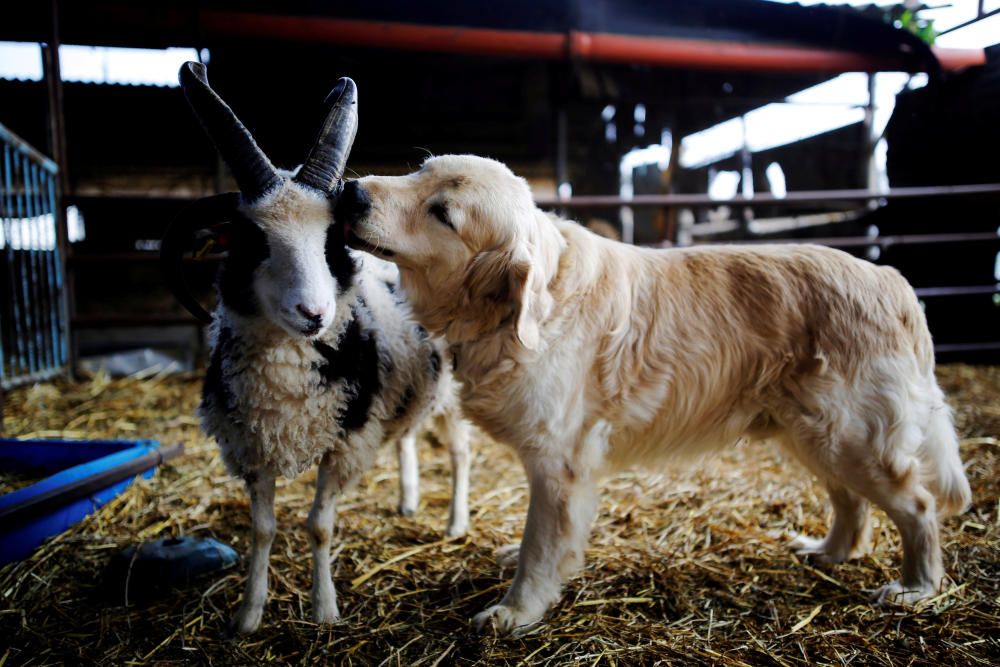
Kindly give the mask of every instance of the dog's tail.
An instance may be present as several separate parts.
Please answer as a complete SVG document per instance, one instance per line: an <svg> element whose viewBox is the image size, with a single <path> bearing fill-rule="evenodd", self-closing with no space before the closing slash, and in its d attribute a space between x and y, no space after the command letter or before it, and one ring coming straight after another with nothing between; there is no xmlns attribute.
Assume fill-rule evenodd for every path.
<svg viewBox="0 0 1000 667"><path fill-rule="evenodd" d="M938 501L938 511L943 516L950 516L964 512L971 505L972 496L970 486L960 457L958 439L952 420L951 410L942 400L936 408L931 411L930 417L919 452L928 485Z"/></svg>

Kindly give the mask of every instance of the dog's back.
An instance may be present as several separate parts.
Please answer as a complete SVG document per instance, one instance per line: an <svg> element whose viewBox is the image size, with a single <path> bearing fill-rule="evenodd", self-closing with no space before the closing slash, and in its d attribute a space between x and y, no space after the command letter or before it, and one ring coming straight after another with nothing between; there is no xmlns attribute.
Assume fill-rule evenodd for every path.
<svg viewBox="0 0 1000 667"><path fill-rule="evenodd" d="M591 276L602 298L574 300L575 322L593 322L595 354L593 373L602 417L614 426L608 455L611 464L624 465L672 456L697 455L732 442L744 435L810 440L809 451L846 448L845 442L864 443L900 477L913 456L929 471L946 460L927 442L949 440L944 450L957 452L948 411L933 374L933 347L923 312L911 287L895 269L876 266L839 251L808 245L725 246L667 250L645 250L608 242L580 230L563 228L571 251L599 254L601 270ZM945 510L955 511L969 502L964 474L927 474ZM551 286L558 304L561 284Z"/></svg>

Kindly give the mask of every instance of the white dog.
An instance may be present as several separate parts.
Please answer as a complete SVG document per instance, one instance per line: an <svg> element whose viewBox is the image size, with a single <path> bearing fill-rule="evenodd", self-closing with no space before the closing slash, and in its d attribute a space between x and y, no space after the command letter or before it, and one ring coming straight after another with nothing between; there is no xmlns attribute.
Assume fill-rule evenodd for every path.
<svg viewBox="0 0 1000 667"><path fill-rule="evenodd" d="M824 539L797 538L792 547L834 563L857 556L868 548L870 502L882 507L900 529L904 552L901 577L879 590L878 601L909 603L934 595L944 583L937 515L961 511L971 500L950 414L934 376L933 348L923 312L910 286L895 269L879 267L836 250L803 245L646 250L600 238L577 224L556 219L535 208L527 184L498 162L472 155L430 158L418 172L403 177L369 177L347 185L337 214L352 221L353 244L395 262L419 322L452 344L465 412L492 437L517 449L530 483L530 504L514 582L500 603L475 616L476 627L492 624L501 633L538 621L558 598L562 584L580 563L595 509L598 477L626 466L702 454L746 437L776 439L827 485L834 511L832 526Z"/></svg>

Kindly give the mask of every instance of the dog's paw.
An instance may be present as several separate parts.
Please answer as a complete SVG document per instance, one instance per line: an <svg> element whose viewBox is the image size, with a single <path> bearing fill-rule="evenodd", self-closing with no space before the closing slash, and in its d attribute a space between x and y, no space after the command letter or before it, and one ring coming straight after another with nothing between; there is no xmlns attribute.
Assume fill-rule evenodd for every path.
<svg viewBox="0 0 1000 667"><path fill-rule="evenodd" d="M495 557L497 564L501 569L516 568L518 564L519 558L520 544L509 544L498 548L495 553Z"/></svg>
<svg viewBox="0 0 1000 667"><path fill-rule="evenodd" d="M243 604L238 610L230 622L230 632L234 634L243 635L247 635L256 631L259 627L262 618L263 610L263 606Z"/></svg>
<svg viewBox="0 0 1000 667"><path fill-rule="evenodd" d="M814 538L801 534L794 536L789 543L789 547L796 555L812 558L819 562L830 564L840 563L848 560L849 556L844 550L831 548L828 544L826 539Z"/></svg>
<svg viewBox="0 0 1000 667"><path fill-rule="evenodd" d="M912 606L921 601L933 597L938 591L931 583L921 584L904 585L900 581L896 580L882 587L875 592L873 599L879 606L895 605Z"/></svg>
<svg viewBox="0 0 1000 667"><path fill-rule="evenodd" d="M490 607L475 616L473 620L473 626L479 632L485 632L491 630L496 635L512 635L516 636L527 631L541 619L541 615L528 613L513 607L499 604Z"/></svg>

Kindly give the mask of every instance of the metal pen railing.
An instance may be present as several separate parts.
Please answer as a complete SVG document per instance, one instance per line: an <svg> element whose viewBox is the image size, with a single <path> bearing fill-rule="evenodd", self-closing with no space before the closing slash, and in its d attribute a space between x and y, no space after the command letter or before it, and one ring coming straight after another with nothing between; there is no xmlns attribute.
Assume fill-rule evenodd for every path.
<svg viewBox="0 0 1000 667"><path fill-rule="evenodd" d="M0 124L0 263L0 386L6 389L23 383L45 379L62 371L67 365L69 353L64 267L57 226L61 223L57 186L58 165Z"/></svg>
<svg viewBox="0 0 1000 667"><path fill-rule="evenodd" d="M581 209L664 208L679 208L706 209L724 205L735 209L765 207L795 208L804 206L810 209L832 205L842 206L873 201L881 202L930 198L963 197L1000 198L1000 183L894 188L883 193L864 189L804 191L790 192L780 198L766 192L749 197L738 196L727 200L715 199L706 194L651 194L622 197L618 195L586 195L567 198L552 198L536 199L536 204L544 208L562 210L570 214ZM688 238L673 237L665 239L678 246L705 244L811 243L845 249L873 249L881 251L891 247L952 244L989 244L1000 252L1000 230L953 233L810 237L806 238L779 237L774 232L763 236L751 233L740 239L718 240L719 230L696 232L689 230ZM995 303L1000 303L1000 281L987 284L932 286L915 287L915 292L920 299L948 299L973 296L992 296ZM1000 350L1000 340L935 344L936 353L969 353ZM738 228L735 223L724 231L732 231Z"/></svg>

